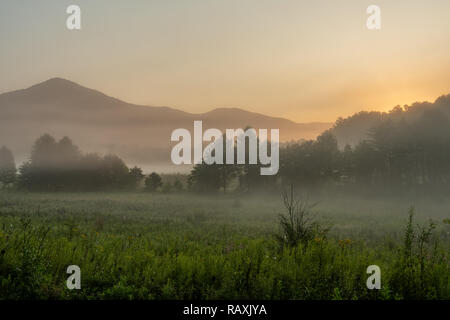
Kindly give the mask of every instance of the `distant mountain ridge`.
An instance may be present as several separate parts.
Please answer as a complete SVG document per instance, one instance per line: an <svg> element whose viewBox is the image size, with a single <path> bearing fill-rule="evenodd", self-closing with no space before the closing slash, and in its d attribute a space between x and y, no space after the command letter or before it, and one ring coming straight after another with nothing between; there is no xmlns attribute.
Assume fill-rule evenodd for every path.
<svg viewBox="0 0 450 320"><path fill-rule="evenodd" d="M149 170L156 166L170 165L171 133L176 128L192 129L194 120L202 120L204 128L217 128L223 130L227 128L243 128L250 126L257 128L280 128L280 140L284 141L315 138L318 134L331 127L332 123L296 123L287 119L272 117L236 108L220 108L201 114L195 114L167 107L156 107L131 104L61 78L53 78L28 88L0 94L0 145L8 145L13 151L19 163L29 156L31 146L35 139L44 133L48 133L58 138L68 136L85 151L104 153L116 153L131 165L139 165Z"/></svg>

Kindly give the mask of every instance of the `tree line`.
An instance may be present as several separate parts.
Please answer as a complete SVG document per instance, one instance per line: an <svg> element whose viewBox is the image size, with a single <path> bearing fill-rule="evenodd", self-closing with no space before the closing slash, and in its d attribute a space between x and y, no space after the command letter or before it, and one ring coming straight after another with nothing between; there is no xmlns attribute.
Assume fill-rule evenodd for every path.
<svg viewBox="0 0 450 320"><path fill-rule="evenodd" d="M438 108L429 108L412 118L406 119L399 116L380 119L364 133L366 137L354 145L347 144L341 148L332 130L327 130L314 140L289 143L280 149L280 170L276 177L259 176L259 166L251 165L230 166L201 164L194 167L189 180L196 188L211 191L226 190L234 180L237 190L245 191L269 190L273 188L286 187L293 184L300 188L316 191L327 189L356 192L365 191L381 193L402 191L446 192L450 185L450 120L446 111ZM393 112L400 113L397 107Z"/></svg>
<svg viewBox="0 0 450 320"><path fill-rule="evenodd" d="M144 187L151 191L157 190L162 184L160 175L153 173L148 176L144 175L142 169L137 167L129 168L121 158L115 155L100 156L94 153L83 154L70 138L65 137L58 141L46 133L36 140L32 148L30 159L21 165L17 171L12 152L5 146L0 149L0 183L4 186L14 185L19 189L33 191L90 191L113 190L130 190L139 188L144 180Z"/></svg>
<svg viewBox="0 0 450 320"><path fill-rule="evenodd" d="M430 108L412 120L387 118L379 121L367 131L366 138L361 140L355 145L339 146L332 130L328 130L313 140L290 143L280 148L280 170L277 176L260 176L260 164L253 165L201 164L195 165L184 184L178 178L175 182L164 184L159 174L155 173L145 176L139 167L128 168L122 159L114 155L100 156L96 154L84 154L66 137L58 141L49 135L45 135L37 139L32 149L30 160L21 165L17 175L13 154L5 147L0 148L0 184L5 185L15 184L20 189L51 191L66 190L83 191L136 189L142 187L151 191L181 191L187 186L190 191L206 193L238 191L243 192L252 192L270 190L294 184L298 187L313 190L321 190L329 188L355 191L388 192L395 190L421 190L431 192L445 192L450 186L450 120L446 113L436 108ZM248 161L248 143L246 149L246 158ZM226 158L226 149L222 154Z"/></svg>

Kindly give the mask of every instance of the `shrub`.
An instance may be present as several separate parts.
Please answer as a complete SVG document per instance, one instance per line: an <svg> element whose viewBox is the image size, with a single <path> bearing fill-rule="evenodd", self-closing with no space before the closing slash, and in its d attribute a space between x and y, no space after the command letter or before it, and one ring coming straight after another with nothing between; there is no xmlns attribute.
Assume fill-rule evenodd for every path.
<svg viewBox="0 0 450 320"><path fill-rule="evenodd" d="M282 195L283 199L283 204L288 214L279 214L279 224L281 228L281 234L276 236L277 240L281 243L282 246L288 246L292 247L296 246L300 243L307 244L308 242L316 237L322 237L326 235L329 229L330 228L324 228L315 220L311 211L317 204L309 204L307 200L303 200L294 196L294 188L292 184L289 192L284 191Z"/></svg>

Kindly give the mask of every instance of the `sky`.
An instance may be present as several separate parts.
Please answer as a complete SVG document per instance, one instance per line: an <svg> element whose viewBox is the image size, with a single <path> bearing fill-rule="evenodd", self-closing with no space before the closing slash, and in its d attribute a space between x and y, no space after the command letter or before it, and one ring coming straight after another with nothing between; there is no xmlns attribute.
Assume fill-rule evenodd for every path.
<svg viewBox="0 0 450 320"><path fill-rule="evenodd" d="M416 101L433 101L440 95L450 93L450 0L318 0L312 1L290 0L139 0L130 1L84 0L17 0L11 1L1 0L0 5L0 93L28 87L54 77L61 77L131 103L158 106L168 106L194 113L206 112L218 107L236 107L273 116L285 117L298 122L330 122L362 110L388 111L396 105L410 104ZM71 3L81 7L82 30L67 30L66 25L66 9ZM376 3L381 9L381 30L368 30L366 7Z"/></svg>

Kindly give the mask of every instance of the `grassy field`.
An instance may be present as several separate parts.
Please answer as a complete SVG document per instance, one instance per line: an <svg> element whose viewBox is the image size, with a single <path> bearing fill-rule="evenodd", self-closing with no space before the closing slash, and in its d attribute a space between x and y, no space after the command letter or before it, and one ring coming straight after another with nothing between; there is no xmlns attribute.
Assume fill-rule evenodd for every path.
<svg viewBox="0 0 450 320"><path fill-rule="evenodd" d="M450 227L448 223L450 199L413 200L409 199L367 199L337 196L324 196L310 200L320 202L314 209L321 224L332 227L329 233L291 247L281 246L274 235L280 232L278 217L285 212L280 196L240 197L231 195L208 197L183 194L115 193L31 193L1 192L0 197L0 299L450 299L449 272ZM81 268L82 290L66 289L67 269L68 265L77 265ZM381 290L368 290L366 267L376 264L381 268ZM410 205L416 206L412 232L405 236ZM432 219L436 226L430 236L426 235L427 219Z"/></svg>

